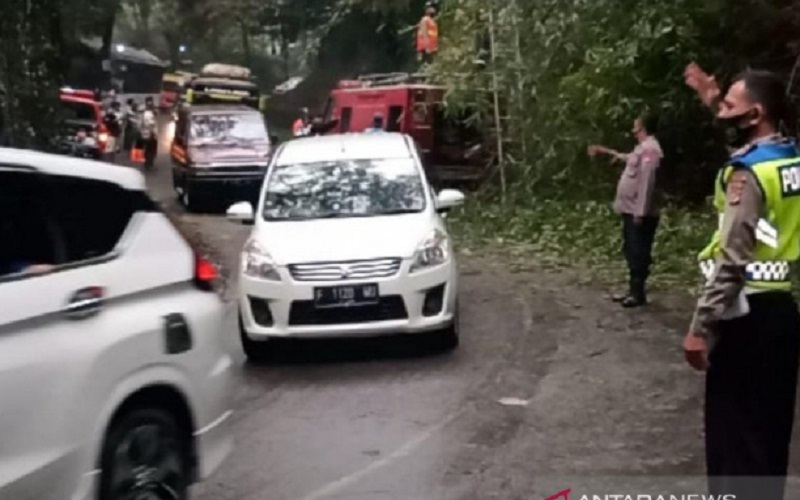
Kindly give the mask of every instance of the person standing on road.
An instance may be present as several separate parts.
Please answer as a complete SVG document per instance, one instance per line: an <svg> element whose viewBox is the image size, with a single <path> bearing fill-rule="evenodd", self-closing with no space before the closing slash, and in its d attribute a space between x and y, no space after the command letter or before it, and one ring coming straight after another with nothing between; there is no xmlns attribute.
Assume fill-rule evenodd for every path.
<svg viewBox="0 0 800 500"><path fill-rule="evenodd" d="M307 107L301 110L301 115L293 124L293 137L301 137L305 136L309 134L310 122L310 113Z"/></svg>
<svg viewBox="0 0 800 500"><path fill-rule="evenodd" d="M788 108L783 80L770 72L749 70L736 77L723 98L715 80L692 63L685 72L686 82L715 113L719 122L725 126L732 155L715 182L714 204L720 215L720 226L699 257L706 283L684 342L685 358L696 370L707 371L705 395L706 458L710 492L715 495L735 495L738 500L783 500L794 416L800 346L800 315L791 293L790 271L800 256L800 156L795 144L778 134Z"/></svg>
<svg viewBox="0 0 800 500"><path fill-rule="evenodd" d="M157 116L154 102L152 97L147 97L145 103L145 108L142 114L140 130L140 136L144 152L145 161L143 165L147 168L152 168L157 154L158 140L158 129Z"/></svg>
<svg viewBox="0 0 800 500"><path fill-rule="evenodd" d="M116 153L119 151L123 125L123 117L119 101L113 100L110 105L104 116L104 124L108 132L108 138L106 146L105 155L108 161L114 162L116 158Z"/></svg>
<svg viewBox="0 0 800 500"><path fill-rule="evenodd" d="M659 219L659 197L656 189L657 172L663 157L663 151L657 139L652 133L655 129L654 119L647 117L640 117L634 121L632 133L639 144L631 153L623 153L603 146L593 145L588 147L589 156L605 154L626 164L618 184L614 209L622 218L623 240L623 253L629 269L629 285L628 292L615 295L611 299L629 309L647 304L646 285L652 263L652 250Z"/></svg>

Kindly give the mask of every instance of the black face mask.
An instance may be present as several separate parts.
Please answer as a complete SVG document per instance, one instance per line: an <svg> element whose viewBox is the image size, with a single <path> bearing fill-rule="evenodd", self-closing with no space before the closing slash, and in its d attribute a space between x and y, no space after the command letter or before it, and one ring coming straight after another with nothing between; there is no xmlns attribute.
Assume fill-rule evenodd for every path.
<svg viewBox="0 0 800 500"><path fill-rule="evenodd" d="M735 148L740 148L748 144L753 136L755 125L748 124L742 125L745 122L752 118L753 110L751 109L738 115L719 119L725 131L727 144Z"/></svg>

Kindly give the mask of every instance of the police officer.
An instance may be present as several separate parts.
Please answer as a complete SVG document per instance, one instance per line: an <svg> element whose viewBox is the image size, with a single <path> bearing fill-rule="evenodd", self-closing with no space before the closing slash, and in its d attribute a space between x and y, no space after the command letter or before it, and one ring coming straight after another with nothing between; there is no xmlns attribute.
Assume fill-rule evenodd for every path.
<svg viewBox="0 0 800 500"><path fill-rule="evenodd" d="M638 143L634 150L629 153L623 153L604 146L596 145L589 146L588 151L590 156L605 154L626 164L618 183L614 209L622 218L623 253L629 268L629 288L627 293L616 294L611 298L626 308L635 308L647 304L646 285L652 263L652 250L659 221L660 207L660 198L657 188L657 173L664 155L659 141L653 134L656 128L654 118L648 115L644 115L634 120L632 134Z"/></svg>
<svg viewBox="0 0 800 500"><path fill-rule="evenodd" d="M800 155L794 143L778 134L787 107L783 81L770 72L750 70L736 77L723 99L715 80L695 65L688 66L685 76L687 84L696 90L703 101L715 111L717 118L725 127L733 153L716 180L714 203L720 215L720 226L699 256L706 283L683 345L687 361L696 369L706 371L705 422L707 471L712 495L734 495L737 500L783 500L795 403L800 342L800 316L790 290L790 271L800 256Z"/></svg>

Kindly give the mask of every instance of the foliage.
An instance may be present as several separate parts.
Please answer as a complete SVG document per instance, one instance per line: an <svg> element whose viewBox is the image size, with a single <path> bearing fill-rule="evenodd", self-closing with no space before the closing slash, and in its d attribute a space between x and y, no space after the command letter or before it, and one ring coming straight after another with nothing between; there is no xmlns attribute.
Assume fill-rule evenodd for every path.
<svg viewBox="0 0 800 500"><path fill-rule="evenodd" d="M485 199L471 200L462 211L453 214L449 220L451 229L461 248L480 249L499 247L527 255L535 255L538 263L556 268L567 265L591 270L587 278L599 278L606 281L616 281L625 276L619 217L613 214L609 204L592 201L569 202L538 197L526 206L492 203ZM654 287L679 286L687 290L694 288L698 279L698 272L695 249L703 248L717 220L709 213L701 213L673 206L666 209L660 223L655 246Z"/></svg>
<svg viewBox="0 0 800 500"><path fill-rule="evenodd" d="M20 0L6 0L0 4L0 82L6 91L2 111L9 130L4 131L10 144L19 147L48 148L54 133L54 126L58 112L58 89L67 74L71 51L76 45L81 36L99 36L103 41L103 52L108 53L111 41L111 34L119 0L71 0L67 1L51 0L24 1Z"/></svg>
<svg viewBox="0 0 800 500"><path fill-rule="evenodd" d="M442 17L443 49L433 69L435 77L450 88L448 101L453 111L472 110L474 119L490 131L487 144L505 147L502 162L510 188L509 196L524 200L543 193L563 198L607 195L616 175L610 170L605 175L587 175L586 144L603 142L622 150L633 148L629 135L632 119L646 111L660 117L659 135L668 157L662 176L671 192L686 201L700 201L708 194L711 178L725 154L705 112L683 84L682 72L688 61L697 60L725 78L748 62L789 71L795 60L797 31L774 34L774 28L797 19L798 6L787 0L733 2L680 0L669 2L643 2L632 0L491 0L450 0ZM499 97L500 131L495 125L492 93L496 80Z"/></svg>

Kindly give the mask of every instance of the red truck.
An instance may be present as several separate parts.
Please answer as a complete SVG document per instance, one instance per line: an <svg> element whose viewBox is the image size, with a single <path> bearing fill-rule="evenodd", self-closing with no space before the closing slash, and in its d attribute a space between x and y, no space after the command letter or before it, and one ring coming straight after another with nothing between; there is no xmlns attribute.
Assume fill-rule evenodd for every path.
<svg viewBox="0 0 800 500"><path fill-rule="evenodd" d="M427 169L432 178L441 180L448 178L472 181L482 178L485 171L482 154L475 154L480 148L481 138L463 122L445 116L444 107L445 87L425 83L423 76L400 73L388 74L363 76L355 80L344 80L331 92L326 111L326 122L335 124L327 133L339 133L362 132L372 127L374 115L382 115L385 131L406 133L415 140L424 156Z"/></svg>
<svg viewBox="0 0 800 500"><path fill-rule="evenodd" d="M102 104L97 98L94 91L74 89L66 87L60 89L59 95L65 131L68 135L73 136L81 129L85 130L97 140L99 151L104 151L109 137L108 131L103 121L103 113Z"/></svg>

